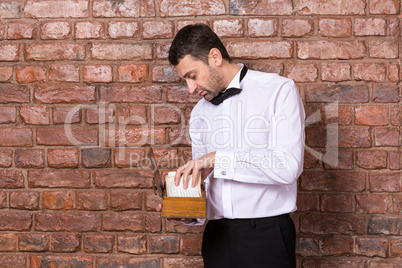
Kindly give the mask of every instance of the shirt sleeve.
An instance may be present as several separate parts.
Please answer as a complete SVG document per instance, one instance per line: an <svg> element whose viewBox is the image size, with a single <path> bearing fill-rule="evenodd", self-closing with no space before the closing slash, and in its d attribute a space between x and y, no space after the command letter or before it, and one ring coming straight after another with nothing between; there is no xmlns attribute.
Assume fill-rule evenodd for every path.
<svg viewBox="0 0 402 268"><path fill-rule="evenodd" d="M270 122L270 128L268 142L267 146L263 149L259 149L247 148L247 150L236 151L232 150L217 150L215 157L214 177L222 179L239 181L239 182L278 185L286 185L294 183L300 175L303 168L304 146L305 139L304 128L305 113L300 96L294 82L290 80L281 87L275 99L267 105L274 105L271 109L267 109L264 115ZM273 111L273 114L267 110Z"/></svg>

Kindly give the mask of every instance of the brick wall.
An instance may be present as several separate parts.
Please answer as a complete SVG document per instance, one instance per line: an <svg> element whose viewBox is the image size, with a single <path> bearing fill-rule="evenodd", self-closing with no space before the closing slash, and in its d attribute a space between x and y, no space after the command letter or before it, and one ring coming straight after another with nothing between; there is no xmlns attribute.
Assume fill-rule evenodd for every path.
<svg viewBox="0 0 402 268"><path fill-rule="evenodd" d="M153 194L151 174L144 163L144 148L150 144L161 148L155 151L162 170L173 169L190 157L191 149L185 132L190 111L198 99L187 95L186 88L167 61L167 52L172 38L181 26L194 22L206 22L221 36L236 62L243 62L255 69L278 73L294 79L299 87L307 111L305 169L299 181L298 211L292 215L297 227L298 267L400 267L402 260L401 127L401 62L402 50L400 0L273 0L251 1L229 0L180 1L170 0L56 0L19 1L1 0L0 5L0 267L201 267L200 250L202 227L187 227L173 220L163 219L155 209L160 200Z"/></svg>

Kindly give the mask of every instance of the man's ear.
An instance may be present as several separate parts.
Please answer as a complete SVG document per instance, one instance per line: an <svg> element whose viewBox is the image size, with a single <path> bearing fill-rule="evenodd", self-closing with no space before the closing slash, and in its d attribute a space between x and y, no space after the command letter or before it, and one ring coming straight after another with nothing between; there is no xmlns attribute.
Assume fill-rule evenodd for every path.
<svg viewBox="0 0 402 268"><path fill-rule="evenodd" d="M212 48L209 53L208 58L209 64L213 64L218 67L220 67L222 64L222 60L223 60L221 52L216 48Z"/></svg>

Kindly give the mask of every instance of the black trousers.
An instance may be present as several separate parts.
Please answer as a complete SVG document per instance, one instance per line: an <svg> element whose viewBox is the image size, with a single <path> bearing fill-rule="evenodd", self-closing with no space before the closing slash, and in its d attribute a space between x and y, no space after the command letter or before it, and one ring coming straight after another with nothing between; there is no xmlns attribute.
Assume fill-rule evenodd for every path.
<svg viewBox="0 0 402 268"><path fill-rule="evenodd" d="M296 266L295 253L295 244L296 236L294 224L288 213L273 217L254 219L231 219L210 220L207 224L203 236L202 253L205 268L292 268Z"/></svg>

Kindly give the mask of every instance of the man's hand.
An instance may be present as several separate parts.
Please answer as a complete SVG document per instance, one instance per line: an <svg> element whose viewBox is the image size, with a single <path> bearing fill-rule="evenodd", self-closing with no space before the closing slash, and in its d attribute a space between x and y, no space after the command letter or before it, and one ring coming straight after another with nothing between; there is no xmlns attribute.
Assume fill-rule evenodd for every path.
<svg viewBox="0 0 402 268"><path fill-rule="evenodd" d="M192 177L192 182L191 187L195 187L197 183L197 180L199 172L203 169L209 169L209 173L213 168L215 163L215 152L211 152L199 158L192 160L188 162L183 166L177 169L175 177L175 184L177 187L180 183L180 179L182 175L183 177L183 188L187 190L188 184L188 178L191 173ZM205 177L201 179L204 181Z"/></svg>

